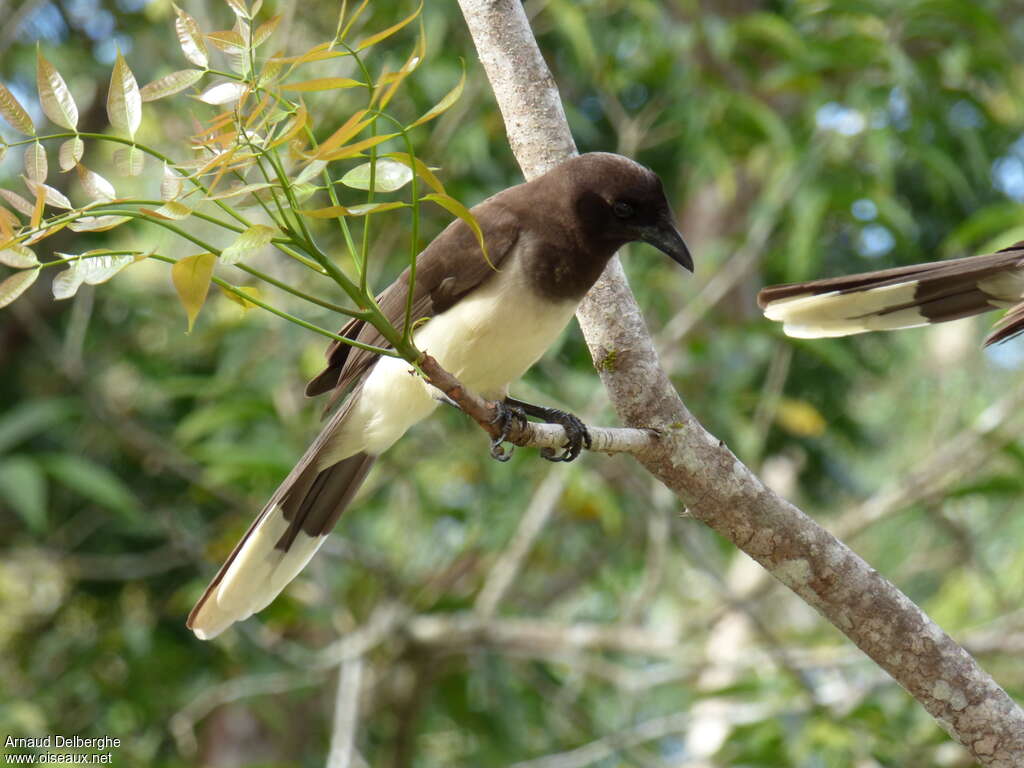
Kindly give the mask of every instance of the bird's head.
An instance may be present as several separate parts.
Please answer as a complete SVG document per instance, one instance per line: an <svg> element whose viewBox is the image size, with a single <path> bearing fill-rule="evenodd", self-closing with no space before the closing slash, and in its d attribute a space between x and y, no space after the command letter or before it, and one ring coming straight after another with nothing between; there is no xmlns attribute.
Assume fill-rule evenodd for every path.
<svg viewBox="0 0 1024 768"><path fill-rule="evenodd" d="M675 224L660 178L649 169L621 155L597 152L580 155L567 161L557 168L567 179L575 213L587 237L608 245L614 250L629 242L642 241L649 243L691 272L694 267L691 255Z"/></svg>

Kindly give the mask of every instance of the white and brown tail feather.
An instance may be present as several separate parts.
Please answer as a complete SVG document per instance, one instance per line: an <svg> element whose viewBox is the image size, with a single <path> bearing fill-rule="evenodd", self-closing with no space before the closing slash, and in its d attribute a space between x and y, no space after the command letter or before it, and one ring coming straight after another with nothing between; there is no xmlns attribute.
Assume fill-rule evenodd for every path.
<svg viewBox="0 0 1024 768"><path fill-rule="evenodd" d="M349 410L348 405L357 398L355 394L331 420L278 489L231 553L189 615L187 625L201 639L211 639L233 624L265 608L313 557L361 485L376 457L365 453L357 453L321 470L318 460L327 443Z"/></svg>
<svg viewBox="0 0 1024 768"><path fill-rule="evenodd" d="M767 318L784 323L785 332L791 336L805 338L844 336L868 331L906 328L958 319L1000 308L1012 307L987 338L986 345L1005 340L1024 331L1024 247L1023 242L993 254L929 263L837 278L769 287L759 292L758 301Z"/></svg>

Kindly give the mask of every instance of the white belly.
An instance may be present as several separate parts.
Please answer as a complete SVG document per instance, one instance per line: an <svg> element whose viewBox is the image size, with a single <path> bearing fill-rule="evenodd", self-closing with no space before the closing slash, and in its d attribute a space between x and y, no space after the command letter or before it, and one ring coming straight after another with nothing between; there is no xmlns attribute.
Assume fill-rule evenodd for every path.
<svg viewBox="0 0 1024 768"><path fill-rule="evenodd" d="M575 301L550 302L539 297L527 286L517 265L509 265L489 279L486 284L428 322L415 333L414 340L420 350L431 355L467 387L489 398L504 397L510 383L518 378L542 356L569 322L577 306ZM367 377L359 399L330 450L326 451L321 466L327 466L360 450L378 454L388 448L410 427L430 414L438 404L437 391L412 374L410 365L399 358L380 358Z"/></svg>

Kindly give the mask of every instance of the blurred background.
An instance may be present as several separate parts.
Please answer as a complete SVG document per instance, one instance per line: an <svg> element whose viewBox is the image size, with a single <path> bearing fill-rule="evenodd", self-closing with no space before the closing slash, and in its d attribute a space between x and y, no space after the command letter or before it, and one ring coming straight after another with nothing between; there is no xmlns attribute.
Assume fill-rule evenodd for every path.
<svg viewBox="0 0 1024 768"><path fill-rule="evenodd" d="M714 534L686 517L676 499L627 458L586 454L572 465L552 465L521 448L507 465L490 460L484 433L456 413L440 412L388 452L320 555L270 608L213 642L201 643L183 626L186 614L215 570L318 429L319 406L301 394L322 360L323 339L212 294L190 336L165 264L142 262L67 302L53 302L47 275L0 318L0 734L116 736L115 766L320 766L332 748L355 766L836 766L966 766L972 763L913 700L810 609ZM661 174L698 267L691 277L644 245L622 255L666 367L691 411L769 483L840 536L964 644L1018 701L1024 696L1024 550L1021 340L982 352L980 342L996 314L935 328L821 341L789 340L760 316L753 298L760 286L989 251L1024 238L1024 23L1020 3L955 0L852 1L531 0L525 5L559 85L580 150L618 150ZM62 71L82 111L81 130L106 131L104 98L118 47L142 84L187 65L176 43L169 0L0 0L0 78L44 125L35 93L35 45ZM429 53L393 107L408 116L434 105L468 66L467 90L452 110L415 134L419 152L466 205L522 180L455 2L433 2L423 10ZM616 422L575 327L514 391L519 397L574 410L594 425ZM285 20L263 53L306 51L336 28L336 4L268 2L260 17L281 12ZM193 115L213 112L182 94L145 107L140 140L182 156ZM59 250L131 246L183 255L183 244L151 227L129 225L107 233L61 233L41 244ZM381 287L401 269L408 245L402 227L376 225L373 270ZM334 130L360 103L341 92L311 103L321 130ZM366 33L387 27L415 8L409 0L375 0L361 22ZM234 18L223 3L184 0L206 31L229 27ZM415 40L412 26L375 52L374 67L399 67ZM0 187L20 188L21 150L11 150L0 166ZM275 293L274 301L327 327L340 320ZM271 252L254 263L295 280L305 279ZM87 162L117 180L103 150L89 144ZM125 188L154 189L160 173L153 165ZM448 223L445 214L428 210L424 243ZM75 196L78 182L53 170L50 183Z"/></svg>

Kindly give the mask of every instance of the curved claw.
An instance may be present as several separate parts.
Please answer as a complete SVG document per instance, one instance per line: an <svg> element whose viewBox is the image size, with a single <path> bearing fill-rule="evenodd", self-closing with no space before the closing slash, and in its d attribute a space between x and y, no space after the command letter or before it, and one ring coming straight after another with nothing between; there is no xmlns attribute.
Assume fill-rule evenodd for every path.
<svg viewBox="0 0 1024 768"><path fill-rule="evenodd" d="M490 456L500 462L506 462L511 459L515 447L510 445L506 451L503 445L513 427L517 421L520 428L524 427L527 422L525 413L518 407L509 405L503 402L497 402L498 411L492 423L500 424L501 430L500 434L491 440Z"/></svg>
<svg viewBox="0 0 1024 768"><path fill-rule="evenodd" d="M554 449L546 448L541 450L542 458L554 462L570 462L578 458L584 446L589 450L593 444L586 426L580 419L573 414L565 412L552 410L548 415L549 421L561 425L566 432L567 440L562 452L559 456Z"/></svg>

